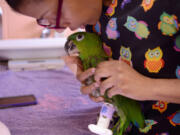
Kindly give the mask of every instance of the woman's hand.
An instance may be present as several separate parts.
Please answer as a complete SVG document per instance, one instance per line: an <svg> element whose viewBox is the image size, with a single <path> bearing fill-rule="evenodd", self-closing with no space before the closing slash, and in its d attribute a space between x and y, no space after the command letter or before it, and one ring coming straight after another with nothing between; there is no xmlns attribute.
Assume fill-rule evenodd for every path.
<svg viewBox="0 0 180 135"><path fill-rule="evenodd" d="M108 90L108 96L111 97L118 94L123 96L131 98L137 100L147 100L153 96L151 87L153 86L153 80L149 78L142 75L136 71L130 66L124 62L123 61L115 60L109 60L111 61L106 61L99 64L95 72L95 79L100 85L101 96L102 95L104 95L105 91ZM102 81L100 81L104 78L108 78L106 80Z"/></svg>
<svg viewBox="0 0 180 135"><path fill-rule="evenodd" d="M93 76L95 72L95 68L91 68L83 72L81 72L81 73L77 75L77 79L82 83L81 92L82 94L89 95L90 98L95 102L100 102L104 101L103 97L99 97L97 98L93 96L92 97L92 92L98 88L99 88L99 84L95 82L87 86L86 84L85 86L85 83L86 79L92 76L92 74Z"/></svg>
<svg viewBox="0 0 180 135"><path fill-rule="evenodd" d="M96 102L103 101L103 97L96 98L92 96L91 95L92 91L96 90L95 89L100 87L101 95L104 95L105 91L109 90L108 91L108 96L111 97L118 94L137 100L159 100L166 101L172 103L180 103L179 96L180 80L178 79L153 79L146 77L142 75L136 71L130 66L124 62L123 61L113 60L107 61L100 63L96 69L94 68L88 69L87 71L83 72L83 70L81 62L79 58L74 56L67 56L62 59L64 59L66 64L74 71L76 75L78 80L82 83L81 90L82 94L89 94L90 98L94 101ZM96 82L94 83L89 86L85 86L84 83L86 79L94 74ZM101 80L105 78L107 78L106 80L102 81Z"/></svg>
<svg viewBox="0 0 180 135"><path fill-rule="evenodd" d="M151 87L153 86L153 82L151 79L140 74L127 64L125 62L117 60L109 60L111 61L106 61L99 64L96 69L92 68L80 74L79 73L78 79L82 82L84 82L89 76L94 75L95 77L96 82L89 86L83 86L81 90L83 94L91 94L93 90L97 88L97 87L101 87L100 88L101 95L104 95L105 91L108 90L108 96L111 97L118 94L124 96L137 100L147 100L152 97L152 92ZM99 99L97 99L93 97L93 100L98 101L99 101ZM103 81L100 81L105 78L108 78Z"/></svg>
<svg viewBox="0 0 180 135"><path fill-rule="evenodd" d="M81 72L81 73L77 75L77 79L83 84L81 88L81 93L86 95L90 95L89 96L91 99L92 100L95 102L100 102L104 101L104 98L103 97L99 97L97 98L93 96L92 97L92 92L98 88L99 88L99 84L95 82L87 86L86 84L85 86L85 83L86 79L92 76L92 74L93 76L95 72L95 68L91 68L83 72Z"/></svg>
<svg viewBox="0 0 180 135"><path fill-rule="evenodd" d="M93 75L95 72L95 68L88 69L87 71L83 72L83 69L82 64L80 60L77 56L64 56L63 59L65 62L65 63L71 70L76 76L77 78L81 83L82 84L81 89L82 94L87 94L85 95L89 94L90 97L93 101L98 102L103 101L103 98L102 97L96 98L91 95L92 91L96 89L94 88L97 88L97 85L99 88L99 85L95 84L96 83L89 85L91 86L86 86L84 83L86 79Z"/></svg>
<svg viewBox="0 0 180 135"><path fill-rule="evenodd" d="M62 59L63 59L65 63L74 74L75 75L80 74L82 72L83 68L82 67L81 60L76 56L63 56Z"/></svg>

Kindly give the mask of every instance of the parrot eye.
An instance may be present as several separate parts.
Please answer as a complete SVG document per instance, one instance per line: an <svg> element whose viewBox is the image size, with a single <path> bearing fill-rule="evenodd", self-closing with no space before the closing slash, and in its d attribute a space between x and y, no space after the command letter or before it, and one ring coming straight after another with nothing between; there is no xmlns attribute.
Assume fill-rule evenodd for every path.
<svg viewBox="0 0 180 135"><path fill-rule="evenodd" d="M76 40L79 41L80 41L84 39L84 35L79 34L78 36L77 34Z"/></svg>

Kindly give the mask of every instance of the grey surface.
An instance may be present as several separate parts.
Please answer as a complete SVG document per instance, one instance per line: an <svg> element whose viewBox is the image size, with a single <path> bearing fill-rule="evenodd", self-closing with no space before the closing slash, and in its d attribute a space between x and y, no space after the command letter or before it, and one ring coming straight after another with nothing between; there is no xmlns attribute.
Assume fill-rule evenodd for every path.
<svg viewBox="0 0 180 135"><path fill-rule="evenodd" d="M66 41L66 38L64 37L60 38L42 38L24 39L16 39L4 40L0 40L0 59L11 60L15 60L22 59L20 60L35 59L54 59L59 58L62 56L66 55L66 53L64 49L64 45Z"/></svg>
<svg viewBox="0 0 180 135"><path fill-rule="evenodd" d="M0 110L0 121L4 122L9 128L12 134L13 135L92 135L87 128L88 124L95 123L98 115L100 104L95 103L91 101L88 96L84 96L80 94L80 85L79 83L66 67L59 71L32 71L16 72L6 71L0 72L0 97L15 96L29 94L33 94L37 97L38 105L17 108L3 109Z"/></svg>

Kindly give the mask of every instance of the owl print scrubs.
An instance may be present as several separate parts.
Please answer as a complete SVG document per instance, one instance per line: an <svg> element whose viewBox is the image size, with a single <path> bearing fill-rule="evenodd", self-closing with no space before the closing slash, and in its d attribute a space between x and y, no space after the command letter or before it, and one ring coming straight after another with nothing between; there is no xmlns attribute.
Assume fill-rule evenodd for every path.
<svg viewBox="0 0 180 135"><path fill-rule="evenodd" d="M144 75L153 78L165 78L174 79L172 78L180 79L180 30L179 32L180 24L180 0L112 0L112 4L108 7L103 6L103 12L99 20L96 25L92 26L87 26L86 30L90 32L94 32L98 34L101 38L103 42L105 50L112 58L118 60L122 60L135 69L135 70ZM180 135L180 105L176 104L168 103L164 101L144 101L139 103L141 103L144 114L146 121L146 128L140 131L132 126L128 129L132 129L126 134L131 135Z"/></svg>

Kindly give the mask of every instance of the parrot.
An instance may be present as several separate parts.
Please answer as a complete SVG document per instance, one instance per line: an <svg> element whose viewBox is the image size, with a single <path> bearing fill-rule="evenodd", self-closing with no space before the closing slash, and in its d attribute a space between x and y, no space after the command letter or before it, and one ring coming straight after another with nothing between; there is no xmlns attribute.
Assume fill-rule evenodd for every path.
<svg viewBox="0 0 180 135"><path fill-rule="evenodd" d="M64 47L67 54L67 55L74 56L78 56L80 59L82 63L83 69L84 71L90 68L94 67L96 68L99 63L109 60L110 58L106 53L103 48L103 43L100 38L100 36L94 33L86 32L78 32L74 33L69 36L68 37ZM104 100L104 102L112 103L116 110L116 115L118 116L118 120L115 121L117 122L113 125L112 132L113 130L113 135L122 135L126 132L127 128L131 125L133 125L139 129L139 130L145 128L145 123L144 116L141 109L140 103L134 100L120 95L116 95L111 98L110 99L107 95L107 94L108 89L105 94L104 96L103 94ZM94 82L95 82L93 75L86 80L86 85L88 85ZM97 89L95 93L91 95L96 97L101 96L100 94L100 90Z"/></svg>

